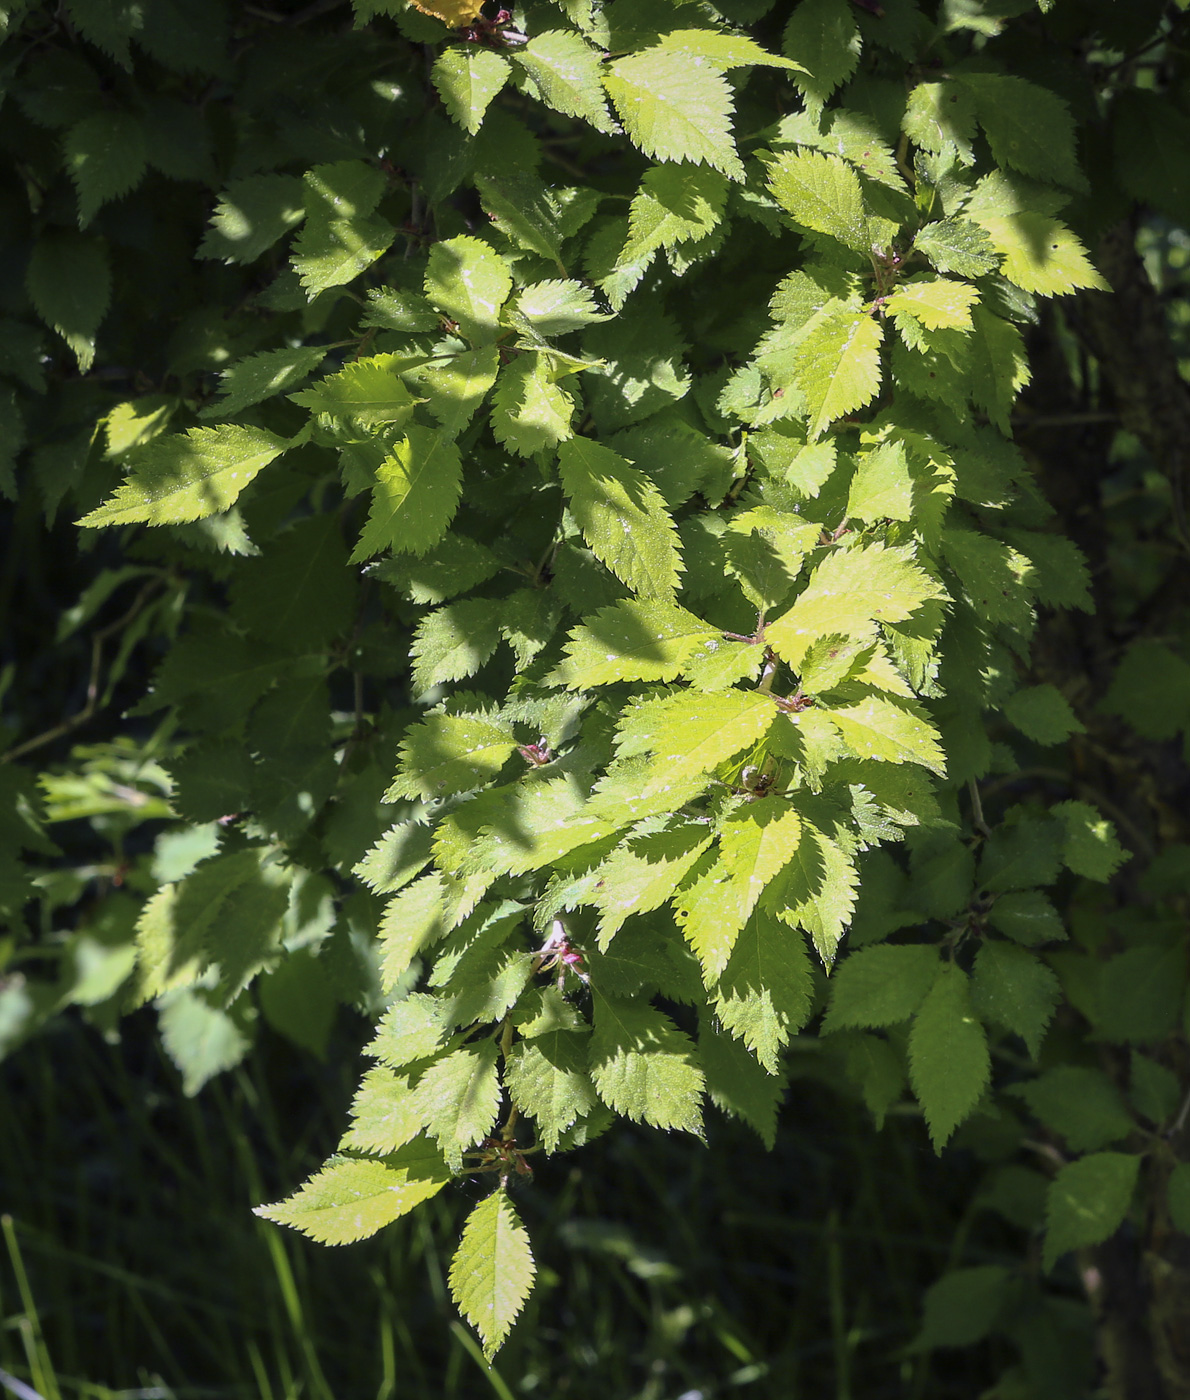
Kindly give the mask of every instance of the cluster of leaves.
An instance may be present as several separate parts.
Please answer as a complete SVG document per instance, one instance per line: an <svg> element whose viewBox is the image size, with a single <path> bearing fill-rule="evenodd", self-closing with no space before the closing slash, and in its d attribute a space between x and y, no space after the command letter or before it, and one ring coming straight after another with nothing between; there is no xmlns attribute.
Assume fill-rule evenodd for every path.
<svg viewBox="0 0 1190 1400"><path fill-rule="evenodd" d="M1029 670L1039 610L1092 608L1080 551L1058 532L1011 430L1042 300L1106 286L1074 231L1091 202L1067 94L1022 58L1037 23L1112 43L1110 6L958 4L857 8L845 0L692 4L528 0L513 13L356 0L356 26L304 44L283 12L273 33L207 5L70 3L9 10L21 142L28 266L5 354L9 457L23 444L51 332L78 364L29 460L30 486L51 518L69 496L86 545L133 528L63 625L67 639L134 581L140 589L103 682L111 699L138 644L165 651L127 733L42 779L43 817L98 822L120 889L62 942L59 982L11 982L1 1025L18 1034L69 1001L109 1018L151 1001L189 1092L242 1055L256 1013L316 1049L340 1000L380 1015L342 1152L269 1217L336 1244L371 1234L466 1174L496 1182L465 1224L450 1287L490 1353L505 1338L533 1282L533 1258L511 1194L540 1157L581 1146L619 1117L700 1136L705 1099L771 1140L798 1036L841 1092L860 1096L878 1124L911 1093L938 1151L959 1131L1001 1133L993 1185L1014 1225L1044 1226L1043 1265L1109 1238L1127 1214L1144 1155L1171 1168L1170 1209L1190 1229L1190 1177L1156 1131L1178 1113L1178 1077L1141 1048L1176 1031L1185 1006L1186 955L1176 922L1149 919L1110 957L1092 919L1071 949L1051 888L1110 880L1126 855L1087 794L1049 804L1015 780L1021 766L1084 729L1063 690ZM135 287L160 182L219 186L202 244L152 262L144 297L183 274L194 298L164 351L145 345L156 315L104 346L111 285ZM1038 1280L990 1265L949 1275L927 1302L925 1343L957 1345L1002 1325L1028 1358ZM1080 1046L1033 1072L1059 1004L1102 1040L1131 1048L1132 1107ZM2 893L14 913L37 888L48 928L96 871L32 871L11 857ZM14 848L52 857L30 781L9 764ZM1020 1146L1020 1103L1054 1139L1052 1179L1002 1159ZM1186 663L1148 642L1125 657L1118 695L1140 675ZM101 377L112 353L151 377L113 404ZM152 854L124 856L124 837L170 815ZM1146 93L1124 93L1126 121L1153 120ZM986 811L980 784L1020 798ZM101 701L98 632L89 708Z"/></svg>

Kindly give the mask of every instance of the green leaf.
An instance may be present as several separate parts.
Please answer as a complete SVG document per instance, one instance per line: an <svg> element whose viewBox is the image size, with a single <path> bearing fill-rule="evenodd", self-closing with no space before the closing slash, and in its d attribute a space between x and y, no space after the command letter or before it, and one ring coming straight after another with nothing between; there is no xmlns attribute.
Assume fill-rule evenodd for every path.
<svg viewBox="0 0 1190 1400"><path fill-rule="evenodd" d="M912 142L926 151L941 155L950 148L954 157L969 165L973 159L970 144L975 132L974 104L970 91L951 80L936 82L923 82L915 85L909 95L901 127Z"/></svg>
<svg viewBox="0 0 1190 1400"><path fill-rule="evenodd" d="M510 67L507 59L491 50L474 45L445 48L434 62L431 77L449 117L472 136L479 130L485 113L492 100L501 90L510 77Z"/></svg>
<svg viewBox="0 0 1190 1400"><path fill-rule="evenodd" d="M489 345L454 356L444 364L427 364L408 371L405 380L426 398L428 409L438 421L446 435L456 438L469 423L495 382L500 361L496 346Z"/></svg>
<svg viewBox="0 0 1190 1400"><path fill-rule="evenodd" d="M845 744L857 757L893 763L918 763L941 776L945 774L945 756L940 746L935 729L911 700L875 695L870 695L857 703L828 709L826 713L838 729Z"/></svg>
<svg viewBox="0 0 1190 1400"><path fill-rule="evenodd" d="M724 72L739 67L766 66L798 71L799 65L787 58L771 54L753 39L745 35L734 33L727 33L705 28L675 29L660 36L655 47L663 51L687 55L704 60Z"/></svg>
<svg viewBox="0 0 1190 1400"><path fill-rule="evenodd" d="M292 265L308 298L312 300L322 292L349 282L368 268L387 251L395 235L395 229L379 216L363 216L353 219L309 218L295 242Z"/></svg>
<svg viewBox="0 0 1190 1400"><path fill-rule="evenodd" d="M993 624L1006 624L1013 633L1025 637L1031 632L1033 624L1030 593L1027 584L1031 566L1028 560L1010 546L994 538L971 529L953 527L945 530L942 541L942 555L963 584L963 595L982 619Z"/></svg>
<svg viewBox="0 0 1190 1400"><path fill-rule="evenodd" d="M1051 1184L1047 1196L1047 1226L1043 1250L1043 1267L1048 1273L1066 1251L1100 1244L1112 1236L1124 1221L1129 1209L1139 1173L1141 1158L1133 1154L1101 1152L1064 1165Z"/></svg>
<svg viewBox="0 0 1190 1400"><path fill-rule="evenodd" d="M1043 684L1015 692L1005 704L1005 714L1012 724L1029 738L1043 745L1063 744L1072 734L1085 732L1085 728L1078 720L1066 699L1053 685Z"/></svg>
<svg viewBox="0 0 1190 1400"><path fill-rule="evenodd" d="M298 385L317 369L329 352L324 346L308 346L260 352L238 362L220 374L220 399L204 407L200 412L201 417L231 416L250 406L280 394Z"/></svg>
<svg viewBox="0 0 1190 1400"><path fill-rule="evenodd" d="M859 877L853 859L839 841L804 818L805 835L794 858L786 868L774 888L785 907L780 910L779 917L809 933L824 965L829 969L854 911ZM843 834L843 840L851 847L850 834Z"/></svg>
<svg viewBox="0 0 1190 1400"><path fill-rule="evenodd" d="M890 1108L900 1101L906 1086L904 1056L887 1040L875 1035L851 1033L844 1043L844 1062L847 1076L859 1089L865 1105L873 1117L877 1131L881 1131Z"/></svg>
<svg viewBox="0 0 1190 1400"><path fill-rule="evenodd" d="M628 238L617 260L617 268L647 260L659 249L702 241L713 233L722 220L729 186L725 178L714 169L684 164L666 164L647 171L630 208Z"/></svg>
<svg viewBox="0 0 1190 1400"><path fill-rule="evenodd" d="M595 991L594 995L594 1028L590 1049L590 1073L600 1098L617 1114L661 1128L675 1128L701 1135L701 1098L705 1081L694 1057L694 1048L688 1037L651 1005L618 997L607 997Z"/></svg>
<svg viewBox="0 0 1190 1400"><path fill-rule="evenodd" d="M597 426L601 432L624 428L666 408L687 394L691 381L683 361L686 350L675 323L652 307L639 307L636 315L617 317L613 323L592 329L583 340L584 352L608 362L594 372L588 382L589 403Z"/></svg>
<svg viewBox="0 0 1190 1400"><path fill-rule="evenodd" d="M943 278L902 283L885 302L885 311L895 316L904 315L910 316L928 330L953 329L967 330L972 328L970 308L980 298L977 289L967 284Z"/></svg>
<svg viewBox="0 0 1190 1400"><path fill-rule="evenodd" d="M604 76L604 84L632 142L645 154L659 160L689 161L717 168L733 180L743 180L744 172L731 135L732 91L722 77L698 58L657 48L616 60Z"/></svg>
<svg viewBox="0 0 1190 1400"><path fill-rule="evenodd" d="M543 102L557 111L586 121L600 131L611 134L615 129L607 110L602 85L602 55L578 35L565 30L550 30L534 35L524 46L514 50L512 57L527 73Z"/></svg>
<svg viewBox="0 0 1190 1400"><path fill-rule="evenodd" d="M303 185L301 181L290 175L264 174L233 181L219 199L208 230L198 249L199 258L221 258L224 262L251 263L304 219L306 215Z"/></svg>
<svg viewBox="0 0 1190 1400"><path fill-rule="evenodd" d="M1179 226L1186 226L1190 209L1190 195L1181 153L1190 139L1190 118L1183 103L1170 102L1163 91L1128 86L1121 88L1113 100L1112 123L1114 174L1124 189L1141 204L1159 210Z"/></svg>
<svg viewBox="0 0 1190 1400"><path fill-rule="evenodd" d="M839 308L822 313L798 342L795 352L794 381L805 398L809 437L814 440L834 421L867 405L879 393L881 378L880 348L883 340L882 324L867 313Z"/></svg>
<svg viewBox="0 0 1190 1400"><path fill-rule="evenodd" d="M1059 984L1053 972L1028 951L1011 943L989 941L983 945L976 957L972 972L972 1005L983 1020L995 1022L1022 1038L1034 1059L1038 1056L1042 1040L1061 996Z"/></svg>
<svg viewBox="0 0 1190 1400"><path fill-rule="evenodd" d="M488 1360L499 1349L532 1289L536 1271L528 1239L504 1188L500 1188L470 1212L449 1271L449 1288L458 1308L479 1334Z"/></svg>
<svg viewBox="0 0 1190 1400"><path fill-rule="evenodd" d="M905 548L890 549L879 544L849 549L834 549L814 570L804 591L786 613L766 628L766 640L795 670L816 638L839 634L867 639L875 622L896 623L910 618L927 600L944 596L939 585L914 564L912 552Z"/></svg>
<svg viewBox="0 0 1190 1400"><path fill-rule="evenodd" d="M985 1032L971 1009L968 977L956 964L944 963L939 967L934 984L914 1017L909 1042L910 1081L923 1111L934 1149L939 1153L960 1123L969 1116L983 1094L990 1080L990 1059Z"/></svg>
<svg viewBox="0 0 1190 1400"><path fill-rule="evenodd" d="M606 837L612 828L602 816L587 808L585 787L569 776L544 778L496 791L483 818L482 835L471 844L465 863L467 869L481 871L489 875L521 873L553 863L568 852Z"/></svg>
<svg viewBox="0 0 1190 1400"><path fill-rule="evenodd" d="M1017 327L977 305L972 312L974 330L967 342L971 353L969 392L971 399L987 412L989 419L1006 435L1010 432L1009 414L1018 392L1029 381L1030 373L1021 333Z"/></svg>
<svg viewBox="0 0 1190 1400"><path fill-rule="evenodd" d="M425 295L458 324L463 334L474 343L487 346L501 334L500 310L512 290L512 278L505 260L486 244L471 236L461 236L435 243L431 248L425 275Z"/></svg>
<svg viewBox="0 0 1190 1400"><path fill-rule="evenodd" d="M459 1170L463 1151L484 1139L494 1126L501 1097L501 1089L497 1067L499 1049L495 1040L488 1038L452 1052L428 1068L419 1079L416 1089L417 1110L423 1115L429 1134L435 1138L452 1169Z"/></svg>
<svg viewBox="0 0 1190 1400"><path fill-rule="evenodd" d="M425 1119L407 1076L394 1074L388 1068L375 1068L366 1073L351 1106L352 1124L340 1143L343 1148L378 1155L396 1152L415 1140L425 1128Z"/></svg>
<svg viewBox="0 0 1190 1400"><path fill-rule="evenodd" d="M1034 1079L1012 1087L1009 1091L1023 1100L1032 1114L1044 1125L1062 1136L1071 1152L1079 1153L1099 1149L1129 1137L1138 1128L1121 1093L1103 1071L1085 1066L1068 1064L1055 1066Z"/></svg>
<svg viewBox="0 0 1190 1400"><path fill-rule="evenodd" d="M994 892L1027 889L1032 886L1051 884L1057 877L1059 868L1060 834L1055 823L1025 818L1013 824L1001 823L983 845L980 861L979 884L983 889Z"/></svg>
<svg viewBox="0 0 1190 1400"><path fill-rule="evenodd" d="M1070 870L1086 878L1106 882L1131 855L1117 841L1111 822L1104 819L1097 810L1088 804L1069 800L1051 807L1051 814L1062 822L1065 834L1062 850L1062 860Z"/></svg>
<svg viewBox="0 0 1190 1400"><path fill-rule="evenodd" d="M603 952L629 915L648 912L660 907L674 893L711 841L711 835L704 824L696 823L648 834L620 846L597 868L597 881L592 901L600 911L598 930L599 949Z"/></svg>
<svg viewBox="0 0 1190 1400"><path fill-rule="evenodd" d="M409 885L388 904L380 925L381 980L385 990L391 990L407 972L414 958L449 930L445 907L446 880L439 872L426 875Z"/></svg>
<svg viewBox="0 0 1190 1400"><path fill-rule="evenodd" d="M433 799L474 788L495 776L517 746L516 738L507 725L472 716L430 714L421 723L408 728L401 746L400 775L385 795L387 802L402 797Z"/></svg>
<svg viewBox="0 0 1190 1400"><path fill-rule="evenodd" d="M498 600L479 598L449 604L430 613L419 626L410 653L414 663L413 680L415 693L420 694L445 681L459 680L472 675L490 658L501 638L500 626L501 610Z"/></svg>
<svg viewBox="0 0 1190 1400"><path fill-rule="evenodd" d="M557 386L549 355L529 354L522 356L500 372L493 397L492 429L497 441L519 455L529 457L554 447L572 436L570 423L575 403L570 395Z"/></svg>
<svg viewBox="0 0 1190 1400"><path fill-rule="evenodd" d="M1067 294L1078 289L1110 290L1109 285L1091 263L1082 244L1064 223L1037 212L1026 210L1012 215L981 213L976 216L998 253L1003 256L1002 273L1007 279L1026 291L1045 296Z"/></svg>
<svg viewBox="0 0 1190 1400"><path fill-rule="evenodd" d="M112 57L125 69L130 69L130 42L133 37L139 37L145 22L144 8L134 0L72 0L68 7L72 21L90 42ZM12 6L7 13L12 16L18 7Z"/></svg>
<svg viewBox="0 0 1190 1400"><path fill-rule="evenodd" d="M431 830L414 822L399 824L390 829L353 868L352 873L376 894L395 893L415 877L429 861L431 854Z"/></svg>
<svg viewBox="0 0 1190 1400"><path fill-rule="evenodd" d="M656 487L643 474L611 450L584 437L563 442L559 450L559 471L572 513L588 545L604 565L628 587L651 598L673 598L681 565L677 532Z"/></svg>
<svg viewBox="0 0 1190 1400"><path fill-rule="evenodd" d="M76 356L80 372L87 373L94 361L97 332L111 299L112 279L106 244L98 239L66 231L43 234L33 246L26 275L26 287L37 314L64 339Z"/></svg>
<svg viewBox="0 0 1190 1400"><path fill-rule="evenodd" d="M374 575L418 603L440 603L469 590L493 576L502 565L495 554L472 539L453 533L420 558L402 557L387 559L374 566Z"/></svg>
<svg viewBox="0 0 1190 1400"><path fill-rule="evenodd" d="M858 176L852 168L836 156L811 151L781 152L769 166L768 185L777 201L801 227L828 235L854 251L869 254L872 246L872 237Z"/></svg>
<svg viewBox="0 0 1190 1400"><path fill-rule="evenodd" d="M779 1052L793 1034L805 1024L811 1013L812 977L804 937L763 908L756 910L736 938L727 967L720 978L716 994L715 1011L726 1030L746 1045L770 1074L777 1073Z"/></svg>
<svg viewBox="0 0 1190 1400"><path fill-rule="evenodd" d="M1133 1050L1131 1056L1128 1092L1129 1101L1140 1115L1158 1128L1167 1123L1178 1112L1182 1096L1182 1089L1177 1075L1170 1069L1137 1050Z"/></svg>
<svg viewBox="0 0 1190 1400"><path fill-rule="evenodd" d="M952 1270L934 1283L926 1292L923 1301L923 1323L915 1346L923 1349L939 1347L968 1347L984 1339L993 1329L1011 1296L1012 1270L1002 1265L983 1265Z"/></svg>
<svg viewBox="0 0 1190 1400"><path fill-rule="evenodd" d="M800 814L783 798L761 797L748 802L728 815L719 826L718 841L722 864L734 883L742 887L749 914L770 881L794 856L801 841L802 825Z"/></svg>
<svg viewBox="0 0 1190 1400"><path fill-rule="evenodd" d="M288 1200L256 1208L255 1213L276 1223L288 1225L324 1244L347 1244L374 1234L440 1191L450 1178L440 1153L424 1139L410 1144L390 1156L374 1159L333 1158Z"/></svg>
<svg viewBox="0 0 1190 1400"><path fill-rule="evenodd" d="M719 1109L741 1119L754 1129L769 1150L775 1145L778 1110L787 1090L783 1076L768 1073L736 1038L718 1032L704 1022L700 1027L698 1043L699 1055L706 1077L706 1091Z"/></svg>
<svg viewBox="0 0 1190 1400"><path fill-rule="evenodd" d="M1001 895L995 902L988 916L988 923L1019 943L1029 947L1066 939L1066 931L1056 910L1046 896L1036 889Z"/></svg>
<svg viewBox="0 0 1190 1400"><path fill-rule="evenodd" d="M737 937L770 881L797 855L802 836L801 816L784 799L760 798L726 817L719 829L719 861L684 889L674 901L677 919L702 968L705 983L711 988L725 970Z"/></svg>
<svg viewBox="0 0 1190 1400"><path fill-rule="evenodd" d="M847 516L871 523L884 519L911 520L913 512L913 484L904 443L887 440L860 457L851 485L847 505Z"/></svg>
<svg viewBox="0 0 1190 1400"><path fill-rule="evenodd" d="M374 327L410 334L436 330L440 324L440 318L426 298L419 293L406 289L390 287L370 288L367 294L367 308L361 317L360 324L365 327Z"/></svg>
<svg viewBox="0 0 1190 1400"><path fill-rule="evenodd" d="M623 713L617 738L621 758L646 753L656 754L652 777L645 791L678 783L683 777L701 774L756 743L768 729L777 711L775 701L768 694L735 689L720 693L681 692L631 705Z"/></svg>
<svg viewBox="0 0 1190 1400"><path fill-rule="evenodd" d="M972 94L975 110L997 163L1038 179L1085 190L1086 182L1079 169L1075 155L1074 123L1067 104L1058 94L1020 77L999 73L965 73L957 80Z"/></svg>
<svg viewBox="0 0 1190 1400"><path fill-rule="evenodd" d="M371 557L385 549L423 555L441 540L455 514L462 489L462 459L455 443L438 431L410 424L407 434L378 468L369 516L350 560L354 563Z"/></svg>
<svg viewBox="0 0 1190 1400"><path fill-rule="evenodd" d="M86 228L102 205L127 193L140 182L146 167L146 152L144 131L140 122L130 113L112 109L97 112L82 119L71 128L64 141L64 155L66 168L76 188L79 210L79 227Z"/></svg>
<svg viewBox="0 0 1190 1400"><path fill-rule="evenodd" d="M505 1071L505 1083L512 1101L521 1111L534 1119L537 1138L549 1153L558 1150L560 1135L596 1106L595 1092L586 1068L586 1036L569 1030L545 1031L515 1046Z"/></svg>
<svg viewBox="0 0 1190 1400"><path fill-rule="evenodd" d="M1000 259L986 231L977 223L958 217L950 217L924 225L914 236L913 246L927 257L938 271L957 273L964 276L977 277L997 270Z"/></svg>
<svg viewBox="0 0 1190 1400"><path fill-rule="evenodd" d="M262 851L258 848L250 854L256 856L247 877L230 890L220 906L218 917L208 928L206 941L211 954L220 967L220 987L228 1000L238 995L258 972L280 954L284 919L289 903L292 872L262 858Z"/></svg>
<svg viewBox="0 0 1190 1400"><path fill-rule="evenodd" d="M1129 948L1103 962L1099 971L1100 990L1097 1029L1107 1040L1132 1044L1154 1044L1172 1033L1183 1013L1187 971L1184 947L1180 942L1165 948L1146 946Z"/></svg>
<svg viewBox="0 0 1190 1400"><path fill-rule="evenodd" d="M830 1000L822 1028L827 1033L854 1028L886 1027L908 1020L920 1006L936 980L939 969L938 949L929 945L880 945L854 951L841 961L830 978Z"/></svg>
<svg viewBox="0 0 1190 1400"><path fill-rule="evenodd" d="M553 280L533 284L518 292L515 304L516 311L538 335L546 337L564 334L607 319L599 310L590 289L577 281L569 280Z"/></svg>
<svg viewBox="0 0 1190 1400"><path fill-rule="evenodd" d="M861 38L854 14L847 0L801 0L792 13L783 33L782 49L802 70L793 80L802 93L811 112L820 109L836 88L855 72L861 49Z"/></svg>
<svg viewBox="0 0 1190 1400"><path fill-rule="evenodd" d="M368 1054L373 1055L392 1068L400 1068L432 1055L438 1050L446 1034L446 1005L436 996L414 992L394 1003L380 1020L373 1041L365 1048Z"/></svg>
<svg viewBox="0 0 1190 1400"><path fill-rule="evenodd" d="M592 615L571 632L567 645L567 655L555 674L557 682L575 690L622 680L674 680L697 651L718 643L723 633L684 609L672 603L625 599Z"/></svg>
<svg viewBox="0 0 1190 1400"><path fill-rule="evenodd" d="M234 425L212 428L194 428L187 433L162 436L133 451L128 460L130 475L114 496L77 523L87 528L143 522L155 525L199 520L229 509L252 479L287 448L286 441L263 429Z"/></svg>
<svg viewBox="0 0 1190 1400"><path fill-rule="evenodd" d="M342 161L315 167L304 176L307 217L295 244L291 263L309 300L326 290L350 281L379 258L389 248L396 231L385 219L372 215L384 191L385 177L380 171L360 161Z"/></svg>
<svg viewBox="0 0 1190 1400"><path fill-rule="evenodd" d="M1146 637L1131 644L1116 667L1114 675L1100 706L1106 713L1121 716L1133 731L1148 739L1168 740L1182 730L1190 728L1190 663L1167 646Z"/></svg>
<svg viewBox="0 0 1190 1400"><path fill-rule="evenodd" d="M354 424L373 426L383 425L398 426L408 421L416 403L399 376L408 366L408 361L397 355L385 354L354 361L338 372L326 377L307 389L288 396L296 403L314 413L347 420Z"/></svg>
<svg viewBox="0 0 1190 1400"><path fill-rule="evenodd" d="M164 1048L172 1061L182 1074L182 1092L189 1097L195 1096L215 1075L240 1064L252 1043L241 1018L214 1003L201 991L182 989L165 998L159 1009L159 1027Z"/></svg>
<svg viewBox="0 0 1190 1400"><path fill-rule="evenodd" d="M221 854L203 862L181 881L164 885L145 905L136 926L137 955L136 1004L173 992L195 983L212 961L212 931L240 887L260 880L260 846L236 852Z"/></svg>

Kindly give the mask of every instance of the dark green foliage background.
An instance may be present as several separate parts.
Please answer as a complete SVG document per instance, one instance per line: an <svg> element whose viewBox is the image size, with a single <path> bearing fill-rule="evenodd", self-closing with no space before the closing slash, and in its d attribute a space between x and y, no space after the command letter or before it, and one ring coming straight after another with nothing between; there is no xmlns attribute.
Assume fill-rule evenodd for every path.
<svg viewBox="0 0 1190 1400"><path fill-rule="evenodd" d="M1011 418L1035 487L1088 560L1093 615L1046 607L1017 684L1057 686L1083 728L1066 744L1032 744L994 713L995 764L980 786L989 824L1073 798L1107 815L1131 858L1109 886L1062 873L1050 891L1072 940L1046 952L1064 993L1036 1063L1016 1036L994 1042L997 1093L936 1157L913 1101L900 1101L877 1134L840 1040L799 1037L786 1060L792 1083L771 1153L737 1121L711 1116L706 1143L625 1123L582 1150L540 1162L534 1184L513 1190L537 1257L538 1285L492 1372L453 1313L445 1277L462 1220L493 1178L465 1178L374 1240L332 1251L251 1216L316 1170L339 1143L380 994L372 945L382 902L363 893L350 870L393 818L380 802L411 719L407 652L423 608L345 562L366 510L328 475L326 444L300 445L264 472L233 513L157 530L77 529L118 487L137 433L216 422L220 372L253 353L301 343L332 347L322 371L388 343L359 340L360 296L331 291L308 303L276 238L231 263L209 220L227 186L254 177L288 181L295 200L310 166L363 159L385 173L378 218L398 231L390 253L360 284L420 288L425 248L488 219L470 177L523 163L522 120L540 124L551 183L596 183L627 207L647 164L619 137L550 115L507 88L470 144L447 118L427 76L447 31L398 3L221 5L218 0L74 0L1 6L0 213L1 714L11 761L0 767L0 1065L1 1368L45 1395L433 1397L500 1395L947 1397L1175 1397L1190 1371L1166 1346L1190 1297L1189 1204L1165 1188L1171 1170L1186 1171L1186 925L1190 876L1190 634L1184 482L1190 467L1190 205L1185 12L1180 5L972 0L851 7L867 46L860 81L924 81L944 64L910 66L916 25L951 26L939 54L1035 82L1071 105L1089 186L1063 214L1114 289L1008 309L1025 333L1034 377ZM130 992L132 930L147 898L213 849L213 821L241 814L218 829L227 852L272 836L310 876L279 958L237 1000L170 1032ZM785 242L728 243L717 266L722 300L683 299L680 280L665 283L696 373L711 380L768 329L767 299L790 264ZM1119 1230L1042 1270L1045 1191L1058 1168L1105 1147L1145 1157L1141 1186ZM757 133L791 107L785 75L759 71L738 100L737 131ZM716 11L778 53L793 5L726 0ZM273 663L281 687L219 675L235 648ZM503 533L508 502L498 485L466 502L491 539ZM575 615L603 603L610 576L593 568L571 587ZM583 8L533 2L516 15L534 33ZM88 167L72 162L88 119L115 120ZM304 416L278 397L254 421L289 436ZM303 595L285 566L320 550L324 571ZM1093 1078L1076 1080L1043 1101L1035 1075L1073 1070ZM986 931L977 901L939 939ZM504 653L480 677L501 696L513 669ZM670 10L617 3L652 29ZM278 533L294 512L312 516L299 535ZM249 767L237 726L252 705ZM178 710L143 703L152 682Z"/></svg>

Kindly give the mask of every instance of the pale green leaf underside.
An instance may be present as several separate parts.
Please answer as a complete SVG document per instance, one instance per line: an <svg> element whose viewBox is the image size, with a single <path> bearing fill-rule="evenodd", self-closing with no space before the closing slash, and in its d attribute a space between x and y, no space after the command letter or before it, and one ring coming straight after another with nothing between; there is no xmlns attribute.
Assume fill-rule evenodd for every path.
<svg viewBox="0 0 1190 1400"><path fill-rule="evenodd" d="M703 1076L694 1061L692 1044L660 1011L637 1001L599 996L595 1008L595 1027L591 1044L591 1075L600 1097L615 1113L662 1128L700 1132Z"/></svg>
<svg viewBox="0 0 1190 1400"><path fill-rule="evenodd" d="M257 1208L256 1213L277 1223L289 1225L323 1244L344 1244L368 1237L439 1192L449 1178L441 1154L425 1141L413 1143L388 1157L365 1159L334 1159L286 1201Z"/></svg>
<svg viewBox="0 0 1190 1400"><path fill-rule="evenodd" d="M791 608L767 628L766 638L789 664L797 666L815 638L832 634L867 637L874 622L897 623L909 618L928 600L945 596L941 587L913 562L912 552L904 547L893 549L874 544L865 548L833 551L815 568L807 586Z"/></svg>
<svg viewBox="0 0 1190 1400"><path fill-rule="evenodd" d="M479 1334L486 1354L490 1359L506 1337L533 1286L536 1270L528 1239L504 1188L499 1189L471 1210L450 1268L449 1283L452 1296L463 1314Z"/></svg>

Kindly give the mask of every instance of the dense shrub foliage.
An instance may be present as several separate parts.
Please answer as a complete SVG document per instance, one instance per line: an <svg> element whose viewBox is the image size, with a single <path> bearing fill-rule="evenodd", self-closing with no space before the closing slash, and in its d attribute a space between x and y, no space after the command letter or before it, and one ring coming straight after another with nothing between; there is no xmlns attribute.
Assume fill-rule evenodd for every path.
<svg viewBox="0 0 1190 1400"><path fill-rule="evenodd" d="M0 487L10 499L1 897L9 919L0 1038L10 1048L72 1005L103 1031L150 1003L187 1096L243 1059L259 1021L321 1054L341 1004L377 1021L348 1129L325 1168L263 1214L331 1245L365 1238L463 1178L488 1182L462 1227L449 1289L491 1356L534 1285L534 1255L518 1209L536 1166L631 1121L700 1139L707 1110L739 1118L770 1146L792 1075L865 1105L877 1154L886 1117L913 1115L936 1152L960 1147L987 1165L976 1204L1017 1233L1017 1260L964 1265L961 1244L925 1299L920 1349L1007 1339L996 1396L1081 1396L1094 1381L1080 1328L1091 1304L1109 1394L1171 1396L1190 1392L1182 1318L1189 1295L1185 727L1190 721L1184 489L1190 410L1184 379L1188 130L1182 6L1058 0L536 1L490 14L463 0L260 7L174 0L72 0L6 7Z"/></svg>

